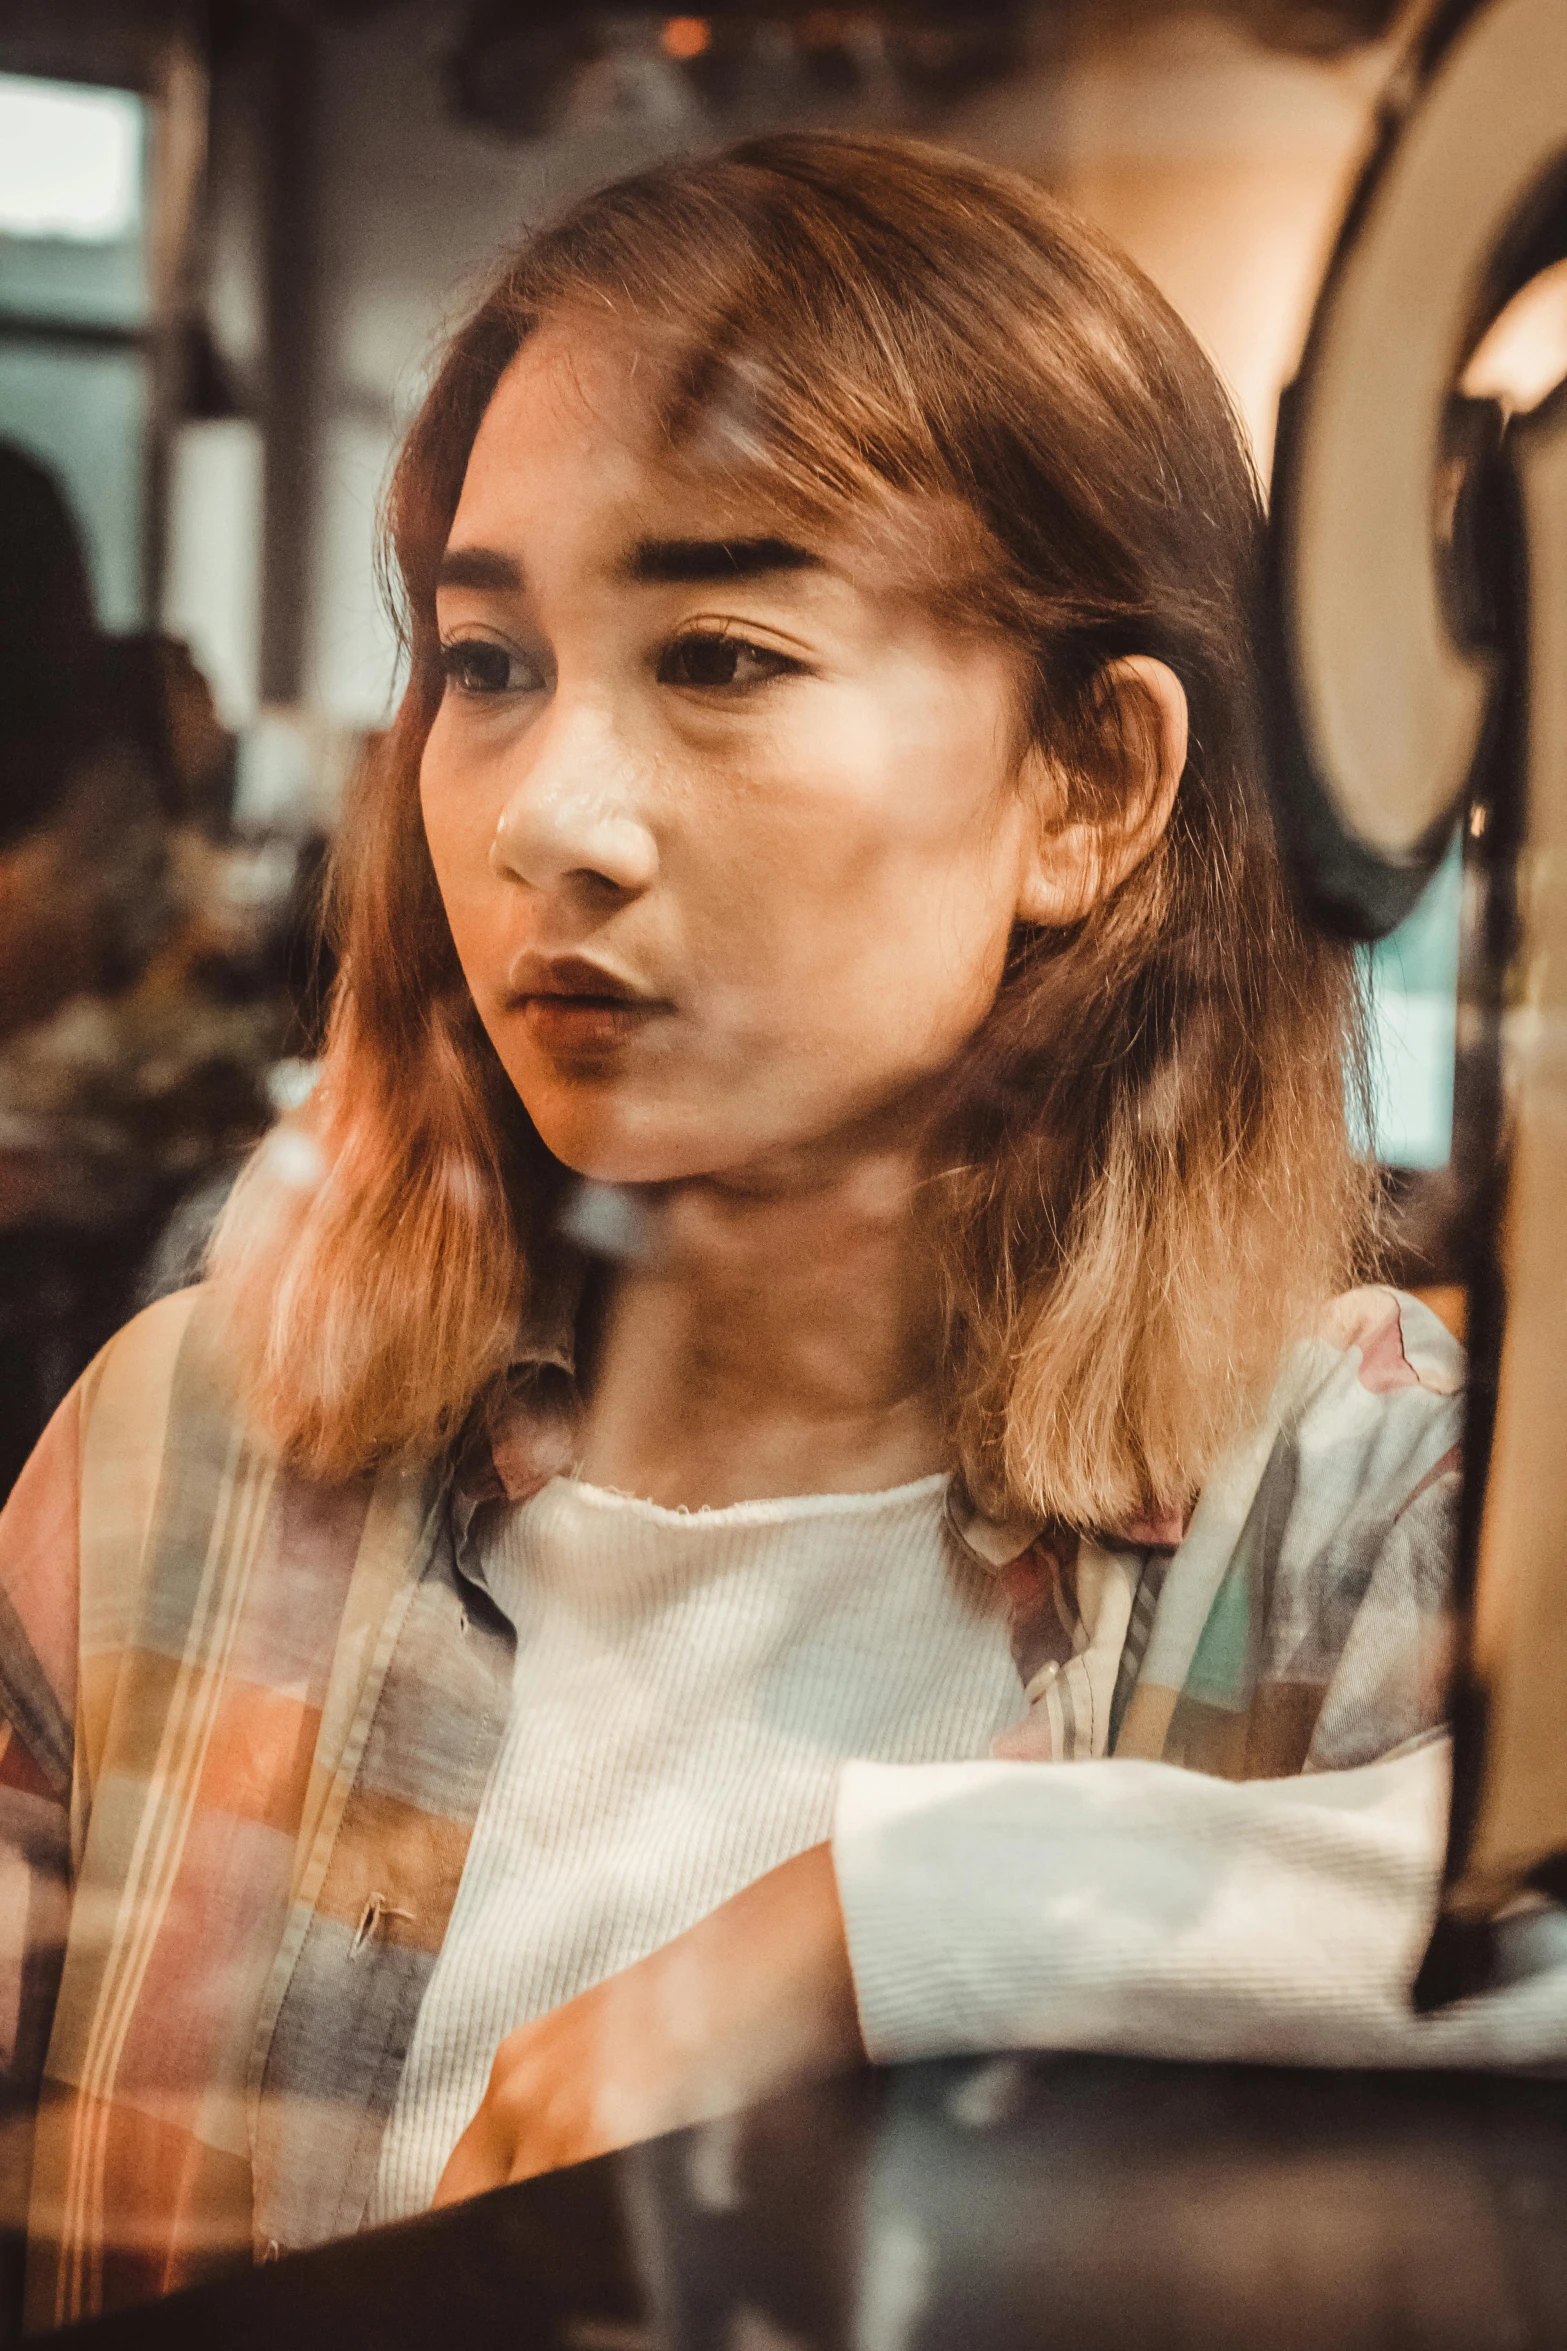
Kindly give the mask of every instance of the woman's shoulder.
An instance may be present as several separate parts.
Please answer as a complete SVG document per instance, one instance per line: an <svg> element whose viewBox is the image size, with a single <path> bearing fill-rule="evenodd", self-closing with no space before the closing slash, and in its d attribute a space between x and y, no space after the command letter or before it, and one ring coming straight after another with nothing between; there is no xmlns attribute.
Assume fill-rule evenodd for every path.
<svg viewBox="0 0 1567 2351"><path fill-rule="evenodd" d="M1117 1752L1155 1755L1228 1776L1265 1777L1366 1761L1441 1721L1460 1482L1464 1357L1457 1340L1424 1302L1389 1287L1366 1287L1336 1298L1291 1355L1262 1422L1211 1475L1161 1578L1147 1646Z"/></svg>
<svg viewBox="0 0 1567 2351"><path fill-rule="evenodd" d="M1409 1293L1381 1285L1359 1288L1332 1301L1282 1383L1268 1481L1276 1508L1288 1493L1289 1545L1343 1553L1381 1540L1415 1504L1440 1518L1450 1512L1457 1491L1463 1430L1466 1359L1460 1342L1429 1305Z"/></svg>
<svg viewBox="0 0 1567 2351"><path fill-rule="evenodd" d="M210 1299L199 1287L164 1297L137 1315L106 1344L63 1399L20 1475L0 1517L0 1596L11 1619L15 1645L25 1642L48 1683L61 1693L72 1687L79 1644L94 1646L131 1607L155 1516L180 1489L211 1484L204 1472L234 1450L235 1416Z"/></svg>
<svg viewBox="0 0 1567 2351"><path fill-rule="evenodd" d="M120 1330L79 1379L51 1421L0 1517L0 1747L6 1721L65 1784L76 1756L94 1773L106 1733L108 1694L132 1653L190 1660L255 1583L260 1614L249 1670L265 1680L292 1638L284 1611L265 1598L268 1590L315 1594L325 1623L361 1567L379 1591L393 1589L418 1551L441 1466L408 1462L326 1486L285 1464L249 1427L239 1400L222 1299L205 1285L159 1299Z"/></svg>
<svg viewBox="0 0 1567 2351"><path fill-rule="evenodd" d="M73 1750L72 1725L83 1636L93 1637L128 1613L164 1472L172 1397L199 1300L192 1292L162 1300L130 1323L106 1345L59 1405L14 1486L0 1517L0 1716L16 1732L47 1779L69 1784Z"/></svg>
<svg viewBox="0 0 1567 2351"><path fill-rule="evenodd" d="M1316 1334L1319 1344L1340 1357L1343 1368L1364 1395L1393 1393L1415 1388L1446 1399L1458 1395L1464 1386L1466 1363L1464 1349L1447 1324L1422 1298L1386 1285L1366 1285L1334 1298L1320 1319Z"/></svg>
<svg viewBox="0 0 1567 2351"><path fill-rule="evenodd" d="M180 1361L188 1342L212 1322L211 1296L206 1285L197 1284L161 1297L128 1320L106 1343L79 1380L84 1433L93 1426L103 1435L111 1428L155 1430L167 1413Z"/></svg>
<svg viewBox="0 0 1567 2351"><path fill-rule="evenodd" d="M211 1289L199 1284L157 1300L120 1329L85 1372L78 1387L79 1466L83 1535L112 1528L118 1543L139 1549L160 1494L182 1467L231 1454L240 1433L238 1408L225 1362L222 1333Z"/></svg>
<svg viewBox="0 0 1567 2351"><path fill-rule="evenodd" d="M1421 1473L1458 1443L1462 1432L1467 1359L1460 1342L1429 1305L1408 1292L1377 1284L1350 1291L1331 1302L1286 1379L1282 1428L1288 1443L1316 1457L1341 1453L1355 1465L1358 1482L1399 1474L1403 1460Z"/></svg>

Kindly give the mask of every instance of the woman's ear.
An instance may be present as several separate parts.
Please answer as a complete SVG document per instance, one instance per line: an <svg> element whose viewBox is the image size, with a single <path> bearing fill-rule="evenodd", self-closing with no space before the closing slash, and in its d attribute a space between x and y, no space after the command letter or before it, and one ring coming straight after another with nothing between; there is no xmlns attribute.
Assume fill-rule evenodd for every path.
<svg viewBox="0 0 1567 2351"><path fill-rule="evenodd" d="M1066 927L1082 919L1149 856L1166 830L1188 753L1188 708L1185 692L1174 672L1162 661L1138 654L1114 660L1100 674L1106 759L1106 784L1099 809L1072 815L1063 804L1062 780L1042 747L1030 755L1041 794L1051 801L1030 840L1020 881L1018 917L1048 927Z"/></svg>

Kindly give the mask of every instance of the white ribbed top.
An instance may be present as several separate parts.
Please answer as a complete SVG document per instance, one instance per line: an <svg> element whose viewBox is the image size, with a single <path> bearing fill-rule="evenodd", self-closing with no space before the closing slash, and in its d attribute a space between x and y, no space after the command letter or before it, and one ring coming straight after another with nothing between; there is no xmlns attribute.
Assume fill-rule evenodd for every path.
<svg viewBox="0 0 1567 2351"><path fill-rule="evenodd" d="M420 2011L368 2218L387 2221L427 2206L452 2148L480 2100L501 2038L679 1933L760 1874L830 1834L840 1763L848 1757L907 1763L981 1756L1023 1704L992 1584L960 1559L945 1529L942 1475L882 1493L763 1501L686 1514L559 1478L499 1520L482 1556L489 1587L519 1629L511 1714L471 1843L448 1931Z"/></svg>

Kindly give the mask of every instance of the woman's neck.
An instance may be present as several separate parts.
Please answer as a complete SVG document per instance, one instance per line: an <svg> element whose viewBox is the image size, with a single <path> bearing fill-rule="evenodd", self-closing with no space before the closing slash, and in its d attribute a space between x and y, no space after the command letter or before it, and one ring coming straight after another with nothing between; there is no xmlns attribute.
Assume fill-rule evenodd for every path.
<svg viewBox="0 0 1567 2351"><path fill-rule="evenodd" d="M588 1401L580 1468L585 1479L673 1507L720 1507L744 1500L801 1493L874 1491L909 1481L946 1465L935 1379L938 1343L934 1287L917 1238L911 1203L917 1172L911 1153L880 1145L774 1171L757 1180L703 1180L669 1187L659 1203L657 1248L619 1277Z"/></svg>

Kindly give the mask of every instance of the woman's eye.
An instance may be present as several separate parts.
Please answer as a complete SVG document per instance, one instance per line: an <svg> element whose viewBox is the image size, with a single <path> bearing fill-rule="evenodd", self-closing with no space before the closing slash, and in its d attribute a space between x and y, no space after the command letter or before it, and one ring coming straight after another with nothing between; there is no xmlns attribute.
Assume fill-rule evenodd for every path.
<svg viewBox="0 0 1567 2351"><path fill-rule="evenodd" d="M464 639L442 646L442 666L448 686L462 693L479 696L492 696L535 688L540 682L536 669L513 650L489 639Z"/></svg>
<svg viewBox="0 0 1567 2351"><path fill-rule="evenodd" d="M787 656L725 632L693 632L676 639L661 655L657 670L658 683L690 688L743 688L761 684L780 676L798 673L801 665Z"/></svg>

